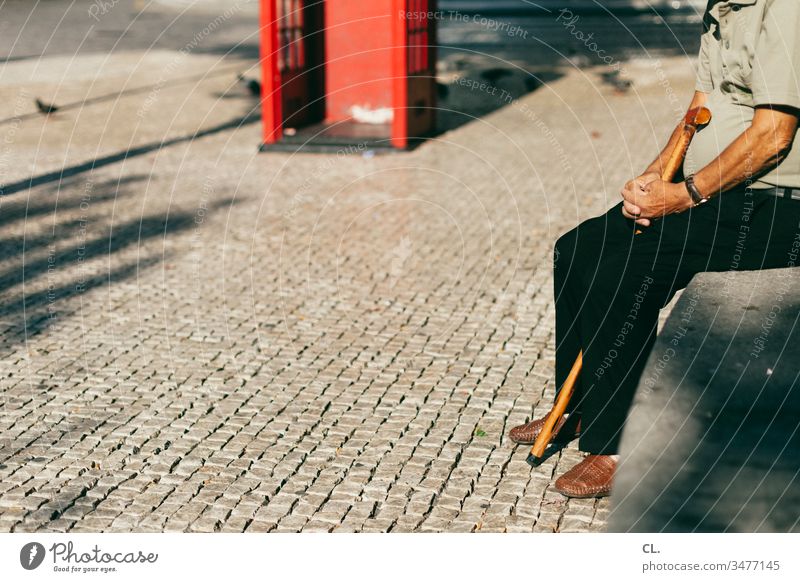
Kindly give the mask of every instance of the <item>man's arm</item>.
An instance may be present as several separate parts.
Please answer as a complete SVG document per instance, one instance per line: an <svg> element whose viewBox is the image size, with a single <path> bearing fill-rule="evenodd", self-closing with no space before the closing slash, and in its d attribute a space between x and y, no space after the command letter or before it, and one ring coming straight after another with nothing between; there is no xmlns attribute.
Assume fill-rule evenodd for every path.
<svg viewBox="0 0 800 582"><path fill-rule="evenodd" d="M695 92L688 109L702 106L706 104L708 93L712 91L714 86L712 81L710 52L715 39L712 32L708 28L704 28L704 32L701 36L695 85ZM663 168L670 156L682 132L684 124L682 119L675 128L667 144L659 155L648 167L642 175L626 183L622 191L623 198L626 192L632 192L643 189L649 183L660 178L663 172ZM635 219L623 207L623 214L628 218ZM649 220L641 219L636 221L643 225L649 224Z"/></svg>
<svg viewBox="0 0 800 582"><path fill-rule="evenodd" d="M763 17L751 64L752 75L749 86L756 109L751 126L723 151L718 158L695 174L695 184L702 195L712 196L745 182L750 178L767 172L777 166L785 157L790 148L797 130L800 105L800 0L763 0ZM634 189L622 194L626 201L625 213L640 213L642 224L647 224L651 218L684 210L692 204L684 184L674 185L657 180L649 183L646 190ZM708 92L713 89L710 57L715 41L709 28L702 34L696 85L696 91Z"/></svg>
<svg viewBox="0 0 800 582"><path fill-rule="evenodd" d="M650 182L660 179L663 172L663 167L667 162L683 130L684 124L683 117L676 126L667 143L661 152L645 170L641 175L627 182L620 193L625 197L625 191L633 192L636 188L643 190ZM687 110L705 105L708 94L700 91L696 91L691 101ZM628 218L633 219L637 217L631 215L623 208L623 214ZM649 221L642 219L638 222L643 225L648 225Z"/></svg>
<svg viewBox="0 0 800 582"><path fill-rule="evenodd" d="M705 197L713 196L746 182L752 181L753 177L766 173L780 164L788 154L791 149L798 125L798 110L786 107L770 106L761 106L756 108L751 126L713 161L695 175L695 184L700 192Z"/></svg>
<svg viewBox="0 0 800 582"><path fill-rule="evenodd" d="M754 177L770 171L783 161L790 150L797 130L799 110L791 108L778 106L758 106L755 111L753 120L749 128L736 138L719 156L695 175L695 185L704 197L711 197L748 181ZM651 219L683 211L694 205L684 183L674 184L657 179L643 187L623 190L625 216L637 218L637 223L647 226Z"/></svg>

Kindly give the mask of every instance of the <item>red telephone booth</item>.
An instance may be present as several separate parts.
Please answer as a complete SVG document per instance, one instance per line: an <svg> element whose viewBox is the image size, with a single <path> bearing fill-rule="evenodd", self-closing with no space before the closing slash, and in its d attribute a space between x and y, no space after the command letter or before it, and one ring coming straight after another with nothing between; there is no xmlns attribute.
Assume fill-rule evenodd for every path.
<svg viewBox="0 0 800 582"><path fill-rule="evenodd" d="M431 15L435 8L435 0L261 0L261 36L263 149L328 151L346 146L408 148L433 131L435 123L435 22Z"/></svg>

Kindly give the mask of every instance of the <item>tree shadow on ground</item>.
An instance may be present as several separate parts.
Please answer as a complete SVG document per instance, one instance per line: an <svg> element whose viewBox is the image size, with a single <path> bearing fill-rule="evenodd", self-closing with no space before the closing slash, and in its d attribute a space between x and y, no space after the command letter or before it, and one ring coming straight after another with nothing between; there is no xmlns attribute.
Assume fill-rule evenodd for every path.
<svg viewBox="0 0 800 582"><path fill-rule="evenodd" d="M118 179L97 181L75 178L30 194L28 199L4 199L0 211L0 323L3 329L0 351L6 352L68 319L83 308L101 309L105 306L86 306L69 300L101 287L114 285L137 276L144 270L155 266L169 257L161 245L153 246L153 242L175 235L197 226L194 212L174 211L147 214L120 222L114 221L111 206L130 195L150 178L145 175L132 175ZM210 202L205 212L235 203L230 197Z"/></svg>
<svg viewBox="0 0 800 582"><path fill-rule="evenodd" d="M67 166L55 171L44 173L6 184L0 186L0 197L7 196L39 186L56 182L63 184L66 179L125 161L125 160L155 152L174 145L193 141L200 138L231 130L261 121L258 109L253 107L248 114L186 135L167 138L137 146L113 153L98 157L92 160Z"/></svg>

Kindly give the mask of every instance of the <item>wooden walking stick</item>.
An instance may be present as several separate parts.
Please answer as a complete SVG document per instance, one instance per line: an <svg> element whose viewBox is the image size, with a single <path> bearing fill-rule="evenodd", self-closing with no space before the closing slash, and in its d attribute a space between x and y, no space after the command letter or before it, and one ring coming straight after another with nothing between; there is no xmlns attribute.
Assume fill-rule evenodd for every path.
<svg viewBox="0 0 800 582"><path fill-rule="evenodd" d="M704 107L698 107L689 110L684 119L684 126L680 136L664 168L661 177L662 181L671 182L674 178L682 164L691 141L699 127L708 124L711 119L711 114L710 110Z"/></svg>
<svg viewBox="0 0 800 582"><path fill-rule="evenodd" d="M541 431L535 441L528 458L529 465L538 466L543 460L544 453L553 438L553 430L557 422L563 415L574 392L575 385L582 368L583 354L580 350L577 357L559 393L553 407L547 416ZM698 128L709 123L711 119L711 111L704 107L689 109L685 117L683 129L663 169L661 177L663 181L671 182L682 164L687 150ZM635 233L640 234L641 230Z"/></svg>

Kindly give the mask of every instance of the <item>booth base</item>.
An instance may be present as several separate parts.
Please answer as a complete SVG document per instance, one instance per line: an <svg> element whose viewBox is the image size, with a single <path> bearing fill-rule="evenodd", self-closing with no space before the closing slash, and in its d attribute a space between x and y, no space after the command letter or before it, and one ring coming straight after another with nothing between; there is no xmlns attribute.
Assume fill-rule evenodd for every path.
<svg viewBox="0 0 800 582"><path fill-rule="evenodd" d="M292 131L285 131L280 141L272 143L265 143L260 146L260 151L264 152L275 151L286 152L331 153L356 153L368 151L373 151L383 153L407 151L415 148L423 140L417 139L409 140L409 145L405 148L395 148L391 142L391 124L367 124L349 120L337 122L323 122L302 127Z"/></svg>

